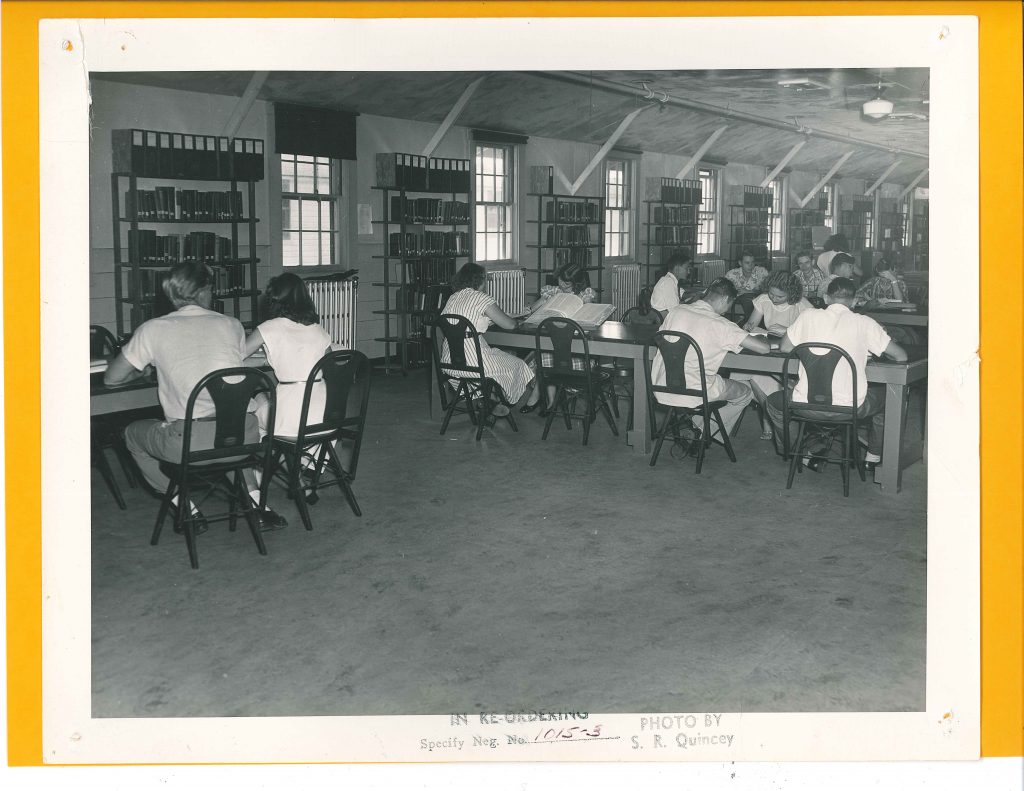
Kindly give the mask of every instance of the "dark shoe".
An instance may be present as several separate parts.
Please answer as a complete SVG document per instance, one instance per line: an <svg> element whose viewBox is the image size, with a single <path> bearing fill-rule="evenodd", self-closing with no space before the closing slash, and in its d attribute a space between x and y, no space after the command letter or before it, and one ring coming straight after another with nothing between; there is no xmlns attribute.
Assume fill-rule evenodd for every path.
<svg viewBox="0 0 1024 791"><path fill-rule="evenodd" d="M209 525L206 519L202 515L200 511L193 516L194 524L194 531L195 535L200 535L205 533L209 530ZM175 510L172 506L170 514L174 524L173 528L175 533L180 534L184 534L184 529L178 526L176 518Z"/></svg>
<svg viewBox="0 0 1024 791"><path fill-rule="evenodd" d="M541 406L541 402L539 400L532 404L527 404L521 407L519 411L523 414L529 414L535 411Z"/></svg>
<svg viewBox="0 0 1024 791"><path fill-rule="evenodd" d="M261 532L269 532L278 530L288 527L287 519L280 514L274 511L268 507L258 514L260 524L259 528Z"/></svg>
<svg viewBox="0 0 1024 791"><path fill-rule="evenodd" d="M826 463L824 459L817 458L803 459L803 466L807 469L813 472L820 473Z"/></svg>

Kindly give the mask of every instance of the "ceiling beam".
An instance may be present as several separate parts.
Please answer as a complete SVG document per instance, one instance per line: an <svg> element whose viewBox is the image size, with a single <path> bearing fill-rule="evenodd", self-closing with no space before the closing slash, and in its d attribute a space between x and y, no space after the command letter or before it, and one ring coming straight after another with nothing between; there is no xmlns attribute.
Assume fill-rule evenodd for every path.
<svg viewBox="0 0 1024 791"><path fill-rule="evenodd" d="M457 119L480 83L487 77L486 73L467 85L459 98L452 107L424 149L423 156L430 157L445 135Z"/></svg>
<svg viewBox="0 0 1024 791"><path fill-rule="evenodd" d="M681 98L665 94L667 99L658 101L673 107L711 115L722 118L785 131L795 134L811 134L816 138L926 160L930 157L927 153L900 149L850 136L807 127L803 125L797 126L791 123L694 100ZM645 99L649 90L584 73L562 71L558 72L527 72L533 76L575 84L635 98Z"/></svg>
<svg viewBox="0 0 1024 791"><path fill-rule="evenodd" d="M802 208L809 202L810 198L818 192L832 177L853 153L853 151L848 151L839 158L839 159L818 183L808 192L806 196L799 201L799 207Z"/></svg>
<svg viewBox="0 0 1024 791"><path fill-rule="evenodd" d="M594 156L591 161L583 170L572 185L570 191L570 195L575 195L586 179L593 171L639 114L653 106L649 104L637 108L623 118L616 129Z"/></svg>
<svg viewBox="0 0 1024 791"><path fill-rule="evenodd" d="M259 92L269 75L269 71L258 71L253 73L245 90L234 107L223 129L221 137L234 138L244 119L256 99Z"/></svg>
<svg viewBox="0 0 1024 791"><path fill-rule="evenodd" d="M901 193L896 200L900 200L903 198L919 184L928 173L929 169L925 168Z"/></svg>
<svg viewBox="0 0 1024 791"><path fill-rule="evenodd" d="M876 190L901 162L901 159L896 159L865 192L865 196L870 196Z"/></svg>
<svg viewBox="0 0 1024 791"><path fill-rule="evenodd" d="M769 172L759 186L762 188L767 187L772 181L792 159L806 143L806 139L798 141L770 173Z"/></svg>
<svg viewBox="0 0 1024 791"><path fill-rule="evenodd" d="M683 179L695 167L710 148L729 126L722 126L714 131L705 141L676 176L677 179Z"/></svg>

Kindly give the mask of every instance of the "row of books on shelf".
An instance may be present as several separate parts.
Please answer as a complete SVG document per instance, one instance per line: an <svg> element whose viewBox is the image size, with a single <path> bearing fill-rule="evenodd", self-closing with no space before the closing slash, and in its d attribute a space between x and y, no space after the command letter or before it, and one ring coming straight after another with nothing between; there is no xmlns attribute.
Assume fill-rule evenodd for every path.
<svg viewBox="0 0 1024 791"><path fill-rule="evenodd" d="M862 214L874 212L874 198L867 196L844 195L841 199L841 208L845 211L853 212Z"/></svg>
<svg viewBox="0 0 1024 791"><path fill-rule="evenodd" d="M469 254L469 233L462 231L420 231L422 232L390 233L389 238L389 255L396 256L411 256L436 255L461 256Z"/></svg>
<svg viewBox="0 0 1024 791"><path fill-rule="evenodd" d="M210 232L195 231L187 234L173 234L159 235L153 230L141 229L136 231L128 230L128 262L135 262L142 265L160 265L196 261L210 263L233 261L237 258L230 238L219 236Z"/></svg>
<svg viewBox="0 0 1024 791"><path fill-rule="evenodd" d="M395 304L396 309L408 312L418 312L430 314L439 314L451 293L451 287L446 283L436 283L430 284L410 283L396 291Z"/></svg>
<svg viewBox="0 0 1024 791"><path fill-rule="evenodd" d="M558 198L544 202L544 221L555 222L596 222L599 218L600 207L598 199L571 200Z"/></svg>
<svg viewBox="0 0 1024 791"><path fill-rule="evenodd" d="M755 226L735 226L730 226L730 242L742 244L749 242L767 242L770 235L770 231L767 227Z"/></svg>
<svg viewBox="0 0 1024 791"><path fill-rule="evenodd" d="M168 276L168 272L163 270L141 269L137 271L128 268L127 273L127 293L132 299L136 299L136 286L138 290L138 298L144 301L152 301L163 295L162 284ZM244 292L246 287L246 275L244 267L234 266L213 267L214 278L213 291L220 296L228 296Z"/></svg>
<svg viewBox="0 0 1024 791"><path fill-rule="evenodd" d="M682 205L684 206L655 206L652 213L653 217L653 223L661 225L689 225L697 223L697 206Z"/></svg>
<svg viewBox="0 0 1024 791"><path fill-rule="evenodd" d="M462 201L446 200L434 198L410 198L399 195L391 197L390 212L389 218L391 222L399 222L433 224L468 224L470 220L470 203Z"/></svg>
<svg viewBox="0 0 1024 791"><path fill-rule="evenodd" d="M157 178L166 178L256 181L264 178L264 144L262 139L189 134L138 129L114 129L112 133L112 167L114 173Z"/></svg>
<svg viewBox="0 0 1024 791"><path fill-rule="evenodd" d="M554 191L554 170L553 166L531 166L529 170L529 193L534 194L552 194Z"/></svg>
<svg viewBox="0 0 1024 791"><path fill-rule="evenodd" d="M593 248L562 248L554 250L554 270L556 271L564 266L571 265L587 268L592 266L593 259Z"/></svg>
<svg viewBox="0 0 1024 791"><path fill-rule="evenodd" d="M652 226L652 242L655 244L677 244L690 245L696 242L696 226Z"/></svg>
<svg viewBox="0 0 1024 791"><path fill-rule="evenodd" d="M648 177L645 194L647 200L696 206L702 202L702 192L700 180L682 179L663 177Z"/></svg>
<svg viewBox="0 0 1024 791"><path fill-rule="evenodd" d="M772 215L770 209L758 208L742 208L742 211L736 211L741 207L736 207L731 216L733 223L741 223L745 225L767 225L772 220Z"/></svg>
<svg viewBox="0 0 1024 791"><path fill-rule="evenodd" d="M584 225L559 225L557 226L547 226L546 231L546 245L551 246L585 246L591 244L590 226Z"/></svg>
<svg viewBox="0 0 1024 791"><path fill-rule="evenodd" d="M842 210L840 213L840 224L848 226L864 226L867 222L867 218L864 212L856 210Z"/></svg>
<svg viewBox="0 0 1024 791"><path fill-rule="evenodd" d="M772 188L746 185L732 185L729 189L728 197L730 205L751 208L763 208L770 209L773 204L773 193Z"/></svg>
<svg viewBox="0 0 1024 791"><path fill-rule="evenodd" d="M377 187L395 188L418 191L469 193L471 185L470 161L466 159L442 158L402 153L377 153L374 161Z"/></svg>
<svg viewBox="0 0 1024 791"><path fill-rule="evenodd" d="M407 261L394 265L391 273L393 285L403 282L401 268L405 269L405 283L420 288L443 286L447 287L454 275L456 269L454 260L450 257L423 257L411 261Z"/></svg>
<svg viewBox="0 0 1024 791"><path fill-rule="evenodd" d="M789 223L790 227L803 226L801 227L820 226L825 225L826 214L823 210L791 209L789 215Z"/></svg>
<svg viewBox="0 0 1024 791"><path fill-rule="evenodd" d="M124 194L125 220L133 219L153 221L169 220L211 221L243 219L242 193L238 191L203 191L192 189L178 189L168 186L160 186L150 190L138 189L134 191L128 189Z"/></svg>

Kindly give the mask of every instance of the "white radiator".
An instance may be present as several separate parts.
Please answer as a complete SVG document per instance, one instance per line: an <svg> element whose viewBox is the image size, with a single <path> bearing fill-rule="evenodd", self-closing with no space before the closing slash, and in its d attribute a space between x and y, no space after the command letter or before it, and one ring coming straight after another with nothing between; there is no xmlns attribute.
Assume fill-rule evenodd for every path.
<svg viewBox="0 0 1024 791"><path fill-rule="evenodd" d="M721 259L712 259L700 262L700 281L702 285L706 286L716 279L724 276L729 269L725 261Z"/></svg>
<svg viewBox="0 0 1024 791"><path fill-rule="evenodd" d="M353 278L347 280L311 279L306 281L306 286L320 319L320 324L330 335L333 346L337 349L354 349L358 280Z"/></svg>
<svg viewBox="0 0 1024 791"><path fill-rule="evenodd" d="M640 265L635 263L612 266L611 301L616 309L611 315L611 320L620 320L625 312L630 308L636 306L641 284Z"/></svg>
<svg viewBox="0 0 1024 791"><path fill-rule="evenodd" d="M518 316L525 313L525 278L522 270L517 269L513 270L497 270L487 274L486 292L495 299L499 307L507 314L511 316Z"/></svg>

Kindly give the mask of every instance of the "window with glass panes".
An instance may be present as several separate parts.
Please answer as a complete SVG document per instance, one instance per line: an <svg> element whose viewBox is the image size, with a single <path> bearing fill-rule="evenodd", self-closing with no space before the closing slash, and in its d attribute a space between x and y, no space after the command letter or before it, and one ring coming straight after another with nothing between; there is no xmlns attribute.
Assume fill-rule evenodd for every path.
<svg viewBox="0 0 1024 791"><path fill-rule="evenodd" d="M822 191L827 200L827 204L825 212L824 224L832 234L836 234L836 221L835 217L836 211L836 186L833 184L827 184Z"/></svg>
<svg viewBox="0 0 1024 791"><path fill-rule="evenodd" d="M330 266L336 264L338 213L337 207L340 194L340 163L327 157L293 154L281 154L282 227L282 262L285 267Z"/></svg>
<svg viewBox="0 0 1024 791"><path fill-rule="evenodd" d="M702 199L698 216L697 251L699 255L715 255L718 243L717 234L718 196L718 170L710 168L700 168L697 173L701 186L701 195Z"/></svg>
<svg viewBox="0 0 1024 791"><path fill-rule="evenodd" d="M631 163L627 160L607 160L605 168L605 202L604 255L610 257L622 257L631 255L632 229L631 195L632 191Z"/></svg>
<svg viewBox="0 0 1024 791"><path fill-rule="evenodd" d="M875 212L873 209L866 212L864 218L864 227L863 248L872 248L874 245L875 231L874 224ZM877 194L873 205L877 205Z"/></svg>
<svg viewBox="0 0 1024 791"><path fill-rule="evenodd" d="M515 199L514 192L514 148L510 145L476 144L474 156L475 186L474 203L475 207L474 242L474 253L476 261L496 261L511 260L513 253L513 236Z"/></svg>
<svg viewBox="0 0 1024 791"><path fill-rule="evenodd" d="M899 208L902 224L902 233L901 244L905 247L909 247L911 243L911 215L912 208L911 199L908 194L900 201Z"/></svg>
<svg viewBox="0 0 1024 791"><path fill-rule="evenodd" d="M785 194L785 176L779 176L771 181L770 187L772 191L772 208L770 248L772 252L784 252L784 238Z"/></svg>

